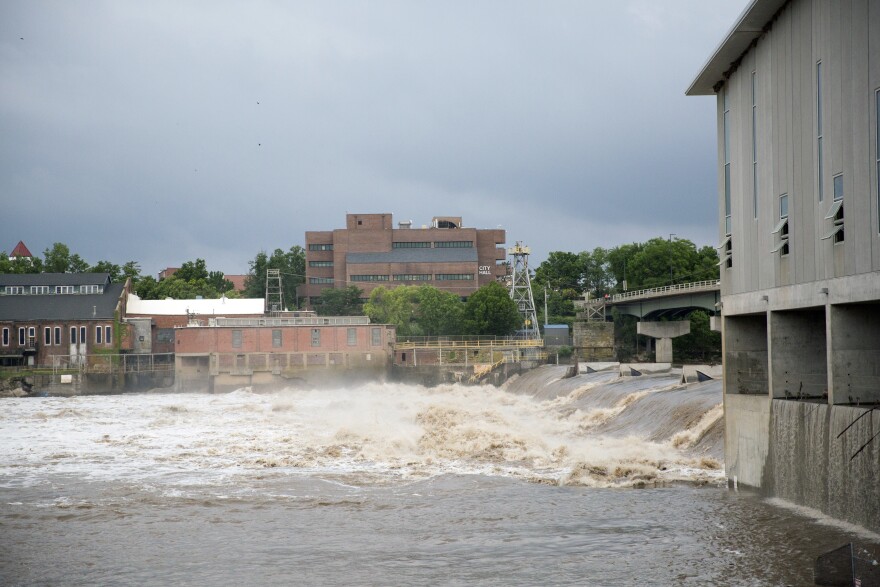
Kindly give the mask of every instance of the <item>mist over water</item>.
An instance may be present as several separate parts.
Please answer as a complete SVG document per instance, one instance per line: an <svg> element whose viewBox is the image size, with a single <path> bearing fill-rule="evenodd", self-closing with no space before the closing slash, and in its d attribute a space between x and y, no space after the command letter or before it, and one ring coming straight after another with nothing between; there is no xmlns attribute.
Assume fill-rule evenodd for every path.
<svg viewBox="0 0 880 587"><path fill-rule="evenodd" d="M767 563L770 537L785 535L787 526L817 526L812 520L724 488L720 382L680 385L676 375L622 378L608 372L563 379L565 368L544 367L510 381L502 388L450 385L433 388L379 382L350 389L286 390L263 394L244 389L228 394L149 394L6 400L0 413L0 583L227 584L236 580L268 584L314 583L333 584L612 584L636 578L643 584L784 584L788 575L804 577L811 552L794 561ZM844 531L818 527L799 534L811 545L846 541ZM79 570L71 576L46 563L63 555ZM770 512L771 524L756 531L747 526L757 512Z"/></svg>

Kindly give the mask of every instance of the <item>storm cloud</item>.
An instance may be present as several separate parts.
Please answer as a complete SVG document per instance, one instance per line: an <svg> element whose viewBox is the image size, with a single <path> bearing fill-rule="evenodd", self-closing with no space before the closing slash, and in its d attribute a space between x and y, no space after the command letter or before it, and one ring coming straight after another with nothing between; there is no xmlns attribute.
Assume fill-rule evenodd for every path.
<svg viewBox="0 0 880 587"><path fill-rule="evenodd" d="M258 251L304 244L304 231L342 228L346 212L393 212L396 219L426 225L434 215L461 215L467 226L507 229L508 244L520 240L532 247L535 265L551 250L577 251L676 234L706 245L717 239L716 130L712 98L685 98L684 91L748 1L415 2L166 2L6 0L0 7L0 182L5 222L0 249L10 250L21 239L36 253L61 241L90 262L139 260L145 274L201 256L211 269L241 274Z"/></svg>

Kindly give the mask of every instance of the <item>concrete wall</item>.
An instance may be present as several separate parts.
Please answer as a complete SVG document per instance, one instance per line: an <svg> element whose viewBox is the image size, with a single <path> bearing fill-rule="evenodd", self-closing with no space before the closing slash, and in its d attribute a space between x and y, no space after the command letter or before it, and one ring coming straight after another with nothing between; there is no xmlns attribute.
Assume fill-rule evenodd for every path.
<svg viewBox="0 0 880 587"><path fill-rule="evenodd" d="M831 306L829 324L831 333L829 354L832 374L830 384L831 402L837 404L853 404L880 403L880 304L852 304Z"/></svg>
<svg viewBox="0 0 880 587"><path fill-rule="evenodd" d="M744 315L724 318L724 328L723 333L725 394L736 394L769 395L769 360L767 338L767 322L766 315Z"/></svg>
<svg viewBox="0 0 880 587"><path fill-rule="evenodd" d="M572 343L574 347L577 358L583 361L614 361L616 357L614 345L614 322L576 320L573 325Z"/></svg>
<svg viewBox="0 0 880 587"><path fill-rule="evenodd" d="M828 382L825 308L774 312L770 313L770 336L771 342L770 363L772 396L776 398L818 399L827 401Z"/></svg>
<svg viewBox="0 0 880 587"><path fill-rule="evenodd" d="M757 488L761 487L769 448L770 416L770 400L768 396L759 396L739 394L724 394L725 422L725 467L727 478L735 482Z"/></svg>

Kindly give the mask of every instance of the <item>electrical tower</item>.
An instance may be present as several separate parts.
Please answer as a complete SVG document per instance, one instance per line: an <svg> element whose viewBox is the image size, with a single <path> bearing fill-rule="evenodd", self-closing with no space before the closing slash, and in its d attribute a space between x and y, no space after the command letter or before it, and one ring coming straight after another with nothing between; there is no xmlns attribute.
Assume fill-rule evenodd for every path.
<svg viewBox="0 0 880 587"><path fill-rule="evenodd" d="M279 269L267 269L265 295L265 311L270 315L276 316L283 311L283 294L281 277Z"/></svg>
<svg viewBox="0 0 880 587"><path fill-rule="evenodd" d="M537 320L528 267L528 259L530 252L530 248L522 245L520 242L516 242L515 246L508 249L508 254L513 257L513 272L511 284L510 295L523 318L523 331L527 339L536 339L540 338L539 328Z"/></svg>

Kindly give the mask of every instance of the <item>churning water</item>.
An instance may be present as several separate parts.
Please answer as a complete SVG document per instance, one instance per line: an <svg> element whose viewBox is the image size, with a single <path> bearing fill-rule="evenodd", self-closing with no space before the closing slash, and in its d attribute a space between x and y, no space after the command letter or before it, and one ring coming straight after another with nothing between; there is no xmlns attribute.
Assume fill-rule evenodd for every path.
<svg viewBox="0 0 880 587"><path fill-rule="evenodd" d="M544 367L509 382L503 389L451 385L435 388L379 383L350 389L288 390L260 395L243 389L226 395L164 394L8 399L0 407L0 584L147 584L546 585L810 585L814 556L852 540L877 544L876 539L742 493L728 491L724 483L720 383L681 386L673 376L622 378L602 372L561 380L564 368Z"/></svg>

